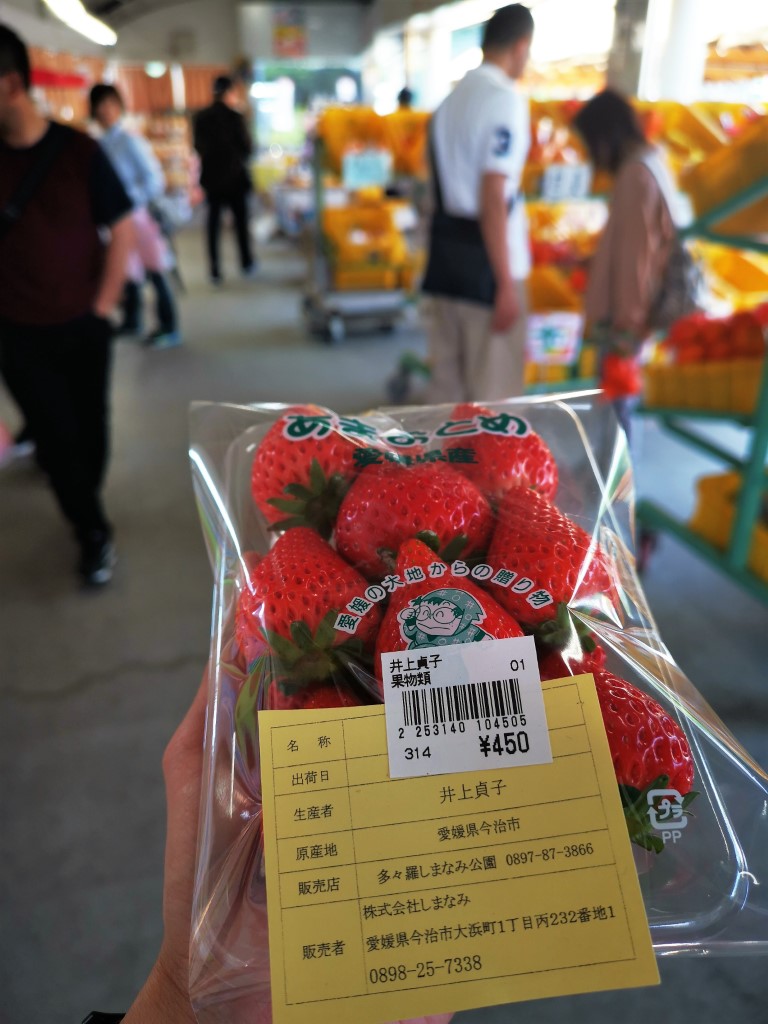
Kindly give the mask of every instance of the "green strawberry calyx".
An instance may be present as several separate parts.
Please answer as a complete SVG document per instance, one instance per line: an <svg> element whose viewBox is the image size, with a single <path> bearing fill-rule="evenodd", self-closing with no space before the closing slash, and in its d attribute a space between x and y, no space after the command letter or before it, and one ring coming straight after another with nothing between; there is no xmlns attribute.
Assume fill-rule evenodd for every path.
<svg viewBox="0 0 768 1024"><path fill-rule="evenodd" d="M433 531L427 529L416 534L416 538L438 555L442 561L449 565L460 557L462 553L468 544L469 538L464 534L457 535L441 549L439 536Z"/></svg>
<svg viewBox="0 0 768 1024"><path fill-rule="evenodd" d="M562 651L571 644L575 632L582 649L586 653L592 653L596 647L596 643L588 627L574 616L565 602L560 602L557 607L556 617L545 622L534 631L535 638L542 645L557 651Z"/></svg>
<svg viewBox="0 0 768 1024"><path fill-rule="evenodd" d="M258 738L257 713L264 706L265 694L269 679L269 655L260 655L249 667L247 673L238 673L243 680L235 708L235 729L237 745L249 770L256 770L258 766Z"/></svg>
<svg viewBox="0 0 768 1024"><path fill-rule="evenodd" d="M310 527L327 540L332 534L341 503L350 485L351 481L340 473L334 473L328 476L317 459L313 459L310 465L309 479L308 484L290 483L284 489L285 497L272 497L267 502L287 517L269 526L270 531L283 531L296 527Z"/></svg>
<svg viewBox="0 0 768 1024"><path fill-rule="evenodd" d="M298 621L291 624L291 638L287 639L273 630L264 630L270 651L257 657L245 673L232 666L228 668L237 679L243 679L235 710L235 727L238 746L249 768L255 768L258 763L256 751L257 725L257 714L265 705L269 684L274 681L283 693L290 696L326 679L335 679L354 668L357 674L367 666L372 670L371 658L365 651L361 640L352 638L334 646L337 632L333 626L338 613L333 609L324 616L313 634L305 622Z"/></svg>
<svg viewBox="0 0 768 1024"><path fill-rule="evenodd" d="M307 624L302 620L291 622L289 639L275 630L264 629L264 634L278 668L274 675L280 678L280 686L287 694L297 692L309 683L326 679L340 667L346 666L350 660L360 660L364 654L363 642L353 637L338 644L335 623L338 612L331 609L323 618L313 633Z"/></svg>
<svg viewBox="0 0 768 1024"><path fill-rule="evenodd" d="M653 829L650 818L650 807L647 795L654 790L669 789L670 778L666 775L660 775L642 790L627 785L619 784L619 790L630 840L640 847L657 854L662 852L665 844L661 836ZM693 790L682 797L683 810L687 817L691 814L687 809L691 803L699 794Z"/></svg>

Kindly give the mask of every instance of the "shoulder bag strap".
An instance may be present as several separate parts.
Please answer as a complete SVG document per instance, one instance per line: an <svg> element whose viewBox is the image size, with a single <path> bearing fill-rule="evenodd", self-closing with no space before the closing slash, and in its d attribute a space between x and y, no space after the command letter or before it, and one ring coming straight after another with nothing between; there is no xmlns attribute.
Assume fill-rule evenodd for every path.
<svg viewBox="0 0 768 1024"><path fill-rule="evenodd" d="M35 162L24 177L16 190L0 211L0 238L4 237L21 218L24 210L43 182L65 144L68 133L55 123L51 123Z"/></svg>

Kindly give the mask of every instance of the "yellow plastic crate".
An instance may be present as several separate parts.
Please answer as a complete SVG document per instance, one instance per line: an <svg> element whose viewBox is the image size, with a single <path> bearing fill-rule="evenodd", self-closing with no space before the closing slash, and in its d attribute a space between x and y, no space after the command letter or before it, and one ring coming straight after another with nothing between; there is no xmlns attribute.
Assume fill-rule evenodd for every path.
<svg viewBox="0 0 768 1024"><path fill-rule="evenodd" d="M697 502L689 524L692 530L721 550L726 549L730 541L736 514L736 504L742 483L739 473L728 473L700 478L697 482ZM761 579L768 581L768 524L759 521L755 526L747 566Z"/></svg>
<svg viewBox="0 0 768 1024"><path fill-rule="evenodd" d="M682 186L691 198L698 216L720 205L768 176L768 117L763 117L747 128L734 143L722 146L699 163L685 172L682 179ZM715 226L719 232L727 234L758 234L768 231L768 196L755 202L745 209L728 217Z"/></svg>
<svg viewBox="0 0 768 1024"><path fill-rule="evenodd" d="M755 410L759 396L764 364L764 360L735 360L726 362L701 363L678 366L674 365L650 364L645 369L645 402L650 408L680 408L703 409L749 415Z"/></svg>
<svg viewBox="0 0 768 1024"><path fill-rule="evenodd" d="M318 134L324 143L327 165L337 173L340 173L345 152L354 147L367 148L386 148L388 143L387 129L383 118L370 108L362 107L329 107L322 112L318 122Z"/></svg>
<svg viewBox="0 0 768 1024"><path fill-rule="evenodd" d="M400 265L405 262L407 255L405 240L394 225L392 210L386 204L327 208L323 215L323 232L330 245L334 262L341 264L387 264Z"/></svg>
<svg viewBox="0 0 768 1024"><path fill-rule="evenodd" d="M563 365L554 365L531 362L526 362L524 369L524 384L527 386L538 384L544 384L561 383L568 380L571 376L570 367Z"/></svg>
<svg viewBox="0 0 768 1024"><path fill-rule="evenodd" d="M599 353L598 349L595 345L587 344L583 344L579 355L578 366L578 375L582 378L596 378L599 370Z"/></svg>
<svg viewBox="0 0 768 1024"><path fill-rule="evenodd" d="M759 254L743 253L733 249L717 249L706 252L707 265L727 284L739 292L754 293L768 298L768 258Z"/></svg>
<svg viewBox="0 0 768 1024"><path fill-rule="evenodd" d="M528 287L530 310L535 313L565 311L576 312L580 311L582 307L582 298L572 287L565 276L555 267L543 265L534 267L528 281Z"/></svg>
<svg viewBox="0 0 768 1024"><path fill-rule="evenodd" d="M422 178L426 178L428 174L427 144L430 113L418 111L402 110L393 113L384 118L385 127L388 143L394 158L394 169L396 173Z"/></svg>

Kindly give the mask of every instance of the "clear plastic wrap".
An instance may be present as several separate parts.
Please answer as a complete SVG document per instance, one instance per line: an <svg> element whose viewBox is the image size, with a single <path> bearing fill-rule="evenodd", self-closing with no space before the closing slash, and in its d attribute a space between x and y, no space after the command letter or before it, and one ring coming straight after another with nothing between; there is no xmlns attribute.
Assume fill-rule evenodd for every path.
<svg viewBox="0 0 768 1024"><path fill-rule="evenodd" d="M447 565L467 565L468 589L480 588L507 625L495 630L487 617L485 636L511 636L509 620L536 634L543 679L593 670L609 688L615 676L639 688L661 707L655 713L672 739L679 802L648 804L649 777L621 786L653 943L658 955L768 953L768 777L743 749L676 664L660 636L638 580L633 553L633 478L624 435L595 392L479 406L400 408L350 418L311 406L197 404L192 409L191 460L196 495L214 576L210 688L191 953L190 991L200 1021L271 1021L257 721L259 709L374 703L381 700L375 662L396 600L381 583L389 572L403 572L403 545L418 533L422 551L433 547ZM425 623L397 606L399 624L412 638ZM502 563L515 583L497 580ZM305 512L319 533L303 526Z"/></svg>

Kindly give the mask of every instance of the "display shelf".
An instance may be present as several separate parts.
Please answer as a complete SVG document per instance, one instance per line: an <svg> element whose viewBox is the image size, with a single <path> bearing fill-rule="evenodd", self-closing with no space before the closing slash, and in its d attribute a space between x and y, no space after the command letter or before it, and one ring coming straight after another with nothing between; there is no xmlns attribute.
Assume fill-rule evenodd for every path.
<svg viewBox="0 0 768 1024"><path fill-rule="evenodd" d="M646 529L669 533L760 600L768 605L768 584L750 571L747 565L754 532L760 516L762 497L767 485L765 467L768 454L768 359L766 357L757 405L752 415L702 409L641 407L640 414L657 418L661 427L678 440L723 463L740 474L742 479L736 503L736 512L728 545L721 550L710 543L684 523L652 502L640 501L637 508L638 519ZM682 237L697 239L747 251L768 253L768 238L725 234L716 231L717 224L768 196L768 177L764 177L699 217L679 233ZM730 423L751 431L752 435L747 454L742 459L686 424L684 420Z"/></svg>
<svg viewBox="0 0 768 1024"><path fill-rule="evenodd" d="M569 378L554 382L538 382L526 385L525 390L526 395L556 394L563 392L576 392L593 390L599 387L597 379L584 377L582 378Z"/></svg>
<svg viewBox="0 0 768 1024"><path fill-rule="evenodd" d="M734 248L761 253L768 254L768 238L765 239L751 236L723 234L715 230L715 226L730 216L741 211L759 200L768 196L768 177L766 177L700 216L681 231L682 237L693 238Z"/></svg>
<svg viewBox="0 0 768 1024"><path fill-rule="evenodd" d="M733 548L722 552L662 508L650 501L642 500L637 505L637 518L648 529L670 534L700 557L741 586L756 599L768 605L768 584L761 580L746 568L743 561L739 561L735 556Z"/></svg>
<svg viewBox="0 0 768 1024"><path fill-rule="evenodd" d="M659 530L671 534L761 600L768 604L768 585L748 570L747 563L756 525L759 520L763 493L768 487L765 468L768 451L768 359L766 359L758 404L752 416L702 410L641 408L641 414L655 416L663 428L679 440L734 469L742 475L742 481L736 504L736 512L729 542L724 550L717 549L687 525L653 503L643 500L638 504L637 517L648 530ZM752 434L747 453L742 459L684 424L682 419L710 422L729 422L750 430Z"/></svg>

